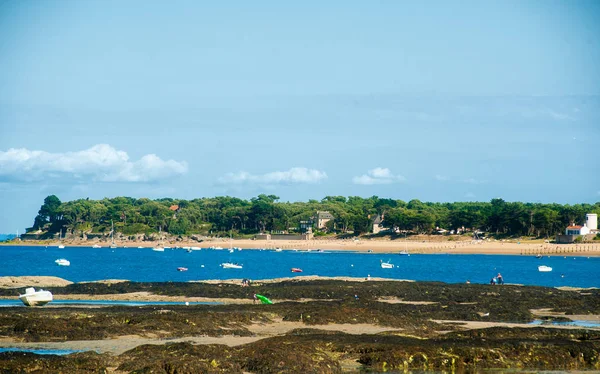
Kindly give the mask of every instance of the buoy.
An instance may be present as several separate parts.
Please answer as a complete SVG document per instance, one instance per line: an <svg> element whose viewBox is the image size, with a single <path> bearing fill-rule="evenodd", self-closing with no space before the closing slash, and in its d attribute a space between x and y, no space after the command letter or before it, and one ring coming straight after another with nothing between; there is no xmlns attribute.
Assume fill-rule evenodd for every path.
<svg viewBox="0 0 600 374"><path fill-rule="evenodd" d="M185 304L187 306L189 306L189 302L186 301Z"/></svg>

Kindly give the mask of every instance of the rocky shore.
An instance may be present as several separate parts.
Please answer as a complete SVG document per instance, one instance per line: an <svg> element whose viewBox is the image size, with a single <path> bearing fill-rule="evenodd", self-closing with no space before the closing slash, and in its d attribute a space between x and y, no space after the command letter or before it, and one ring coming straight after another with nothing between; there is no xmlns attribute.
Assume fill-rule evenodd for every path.
<svg viewBox="0 0 600 374"><path fill-rule="evenodd" d="M69 284L49 288L57 298L107 298L129 295L158 299L199 300L230 300L222 305L116 306L93 308L83 306L30 308L20 307L0 308L0 347L68 349L88 351L64 356L44 356L21 352L0 353L0 368L7 372L61 372L246 373L312 373L428 371L476 371L486 369L565 370L600 370L600 328L555 324L575 320L600 321L600 289L561 290L553 288L376 280L368 281L332 279L290 280L256 283L244 288L237 282L157 283L114 282ZM274 300L274 305L253 304L251 297L256 292ZM0 296L11 297L16 289L0 289ZM531 325L534 320L542 325Z"/></svg>

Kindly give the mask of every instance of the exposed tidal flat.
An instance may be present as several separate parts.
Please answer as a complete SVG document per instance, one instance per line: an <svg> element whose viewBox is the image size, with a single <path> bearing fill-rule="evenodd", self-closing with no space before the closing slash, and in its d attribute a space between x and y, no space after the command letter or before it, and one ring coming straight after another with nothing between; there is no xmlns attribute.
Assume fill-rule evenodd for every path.
<svg viewBox="0 0 600 374"><path fill-rule="evenodd" d="M49 288L58 299L70 297L106 299L138 295L138 299L217 300L226 301L221 305L164 305L91 307L80 306L10 307L0 308L0 347L11 348L86 351L67 355L39 355L29 352L0 352L0 368L7 372L116 372L192 373L205 372L243 373L313 373L430 371L443 372L473 372L488 369L503 369L532 371L551 370L571 371L600 370L600 289L562 289L532 286L465 284L379 280L318 278L309 280L293 278L274 281L257 281L246 287L234 281L178 282L130 282L126 281L75 283ZM253 304L251 297L255 292L274 300L274 305ZM570 321L590 321L587 327L564 323ZM11 296L16 289L0 289L0 295Z"/></svg>

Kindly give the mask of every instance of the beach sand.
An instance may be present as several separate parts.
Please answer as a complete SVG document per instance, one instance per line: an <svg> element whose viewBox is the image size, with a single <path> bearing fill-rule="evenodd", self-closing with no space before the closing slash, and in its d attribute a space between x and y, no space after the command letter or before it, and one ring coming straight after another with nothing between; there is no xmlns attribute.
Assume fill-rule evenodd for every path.
<svg viewBox="0 0 600 374"><path fill-rule="evenodd" d="M468 254L551 255L600 256L600 242L593 242L581 244L554 244L536 241L532 242L521 242L516 240L498 241L479 241L467 240L449 241L439 236L417 236L407 240L401 239L392 240L388 238L366 239L315 239L307 241L295 240L231 240L227 238L206 240L200 243L190 240L157 242L139 241L115 241L119 248L151 247L159 245L171 247L187 247L196 246L204 248L215 246L224 248L235 247L246 249L273 249L280 248L284 250L340 250L364 252L371 251L377 253L396 253L405 250L411 253L436 254ZM64 240L62 244L70 246L84 246L89 247L96 244L106 247L110 244L106 242L75 240ZM21 242L20 245L38 245L47 246L58 245L58 242L48 242L41 243Z"/></svg>

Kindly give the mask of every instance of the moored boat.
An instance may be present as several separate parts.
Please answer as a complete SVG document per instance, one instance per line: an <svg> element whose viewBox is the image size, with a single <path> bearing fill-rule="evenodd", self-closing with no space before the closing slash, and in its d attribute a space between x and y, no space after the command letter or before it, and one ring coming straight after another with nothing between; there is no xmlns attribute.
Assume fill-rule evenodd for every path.
<svg viewBox="0 0 600 374"><path fill-rule="evenodd" d="M182 271L180 272L187 271L188 271L188 268L186 267L179 267L178 266L177 271Z"/></svg>
<svg viewBox="0 0 600 374"><path fill-rule="evenodd" d="M226 263L222 263L221 266L225 269L242 269L243 267L243 265L235 263L227 262Z"/></svg>
<svg viewBox="0 0 600 374"><path fill-rule="evenodd" d="M381 259L380 261L381 263L381 267L385 269L390 269L394 268L394 265L389 262L391 261L385 262L384 263Z"/></svg>
<svg viewBox="0 0 600 374"><path fill-rule="evenodd" d="M550 272L552 271L552 267L547 266L543 265L539 266L538 267L538 271L541 272Z"/></svg>
<svg viewBox="0 0 600 374"><path fill-rule="evenodd" d="M300 273L304 271L300 268L291 268L291 272L298 273Z"/></svg>
<svg viewBox="0 0 600 374"><path fill-rule="evenodd" d="M19 295L19 299L27 306L41 306L47 304L53 300L52 292L40 289L36 292L34 287L30 287L26 289L25 294Z"/></svg>
<svg viewBox="0 0 600 374"><path fill-rule="evenodd" d="M165 248L161 247L153 247L152 250L158 252L164 252L165 250Z"/></svg>
<svg viewBox="0 0 600 374"><path fill-rule="evenodd" d="M66 259L62 258L60 259L55 260L55 263L60 266L70 266L70 261Z"/></svg>

